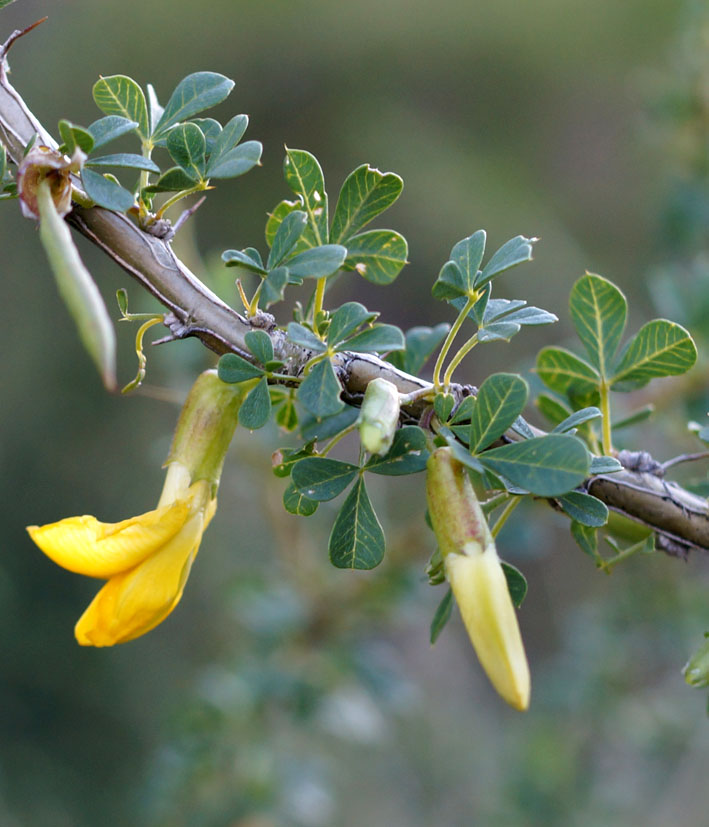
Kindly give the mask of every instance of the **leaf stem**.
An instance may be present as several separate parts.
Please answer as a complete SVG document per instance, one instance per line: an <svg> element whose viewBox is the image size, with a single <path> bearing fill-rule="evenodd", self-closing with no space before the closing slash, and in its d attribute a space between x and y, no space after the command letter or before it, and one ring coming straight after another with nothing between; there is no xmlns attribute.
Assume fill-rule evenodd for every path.
<svg viewBox="0 0 709 827"><path fill-rule="evenodd" d="M357 423L353 423L338 434L334 437L326 447L319 455L325 457L335 445L342 439L351 432L357 427Z"/></svg>
<svg viewBox="0 0 709 827"><path fill-rule="evenodd" d="M162 218L165 212L171 207L182 199L188 196L205 189L205 182L199 182L193 187L180 191L171 197L160 207L156 213L156 218L158 219Z"/></svg>
<svg viewBox="0 0 709 827"><path fill-rule="evenodd" d="M320 277L317 281L313 307L313 314L312 318L314 326L318 316L323 310L324 299L326 283L326 277Z"/></svg>
<svg viewBox="0 0 709 827"><path fill-rule="evenodd" d="M648 542L648 538L644 538L644 539L632 545L623 551L618 553L612 559L603 559L603 563L598 566L609 575L613 567L637 553L647 549Z"/></svg>
<svg viewBox="0 0 709 827"><path fill-rule="evenodd" d="M609 388L606 382L602 381L600 385L600 404L602 415L602 443L603 453L608 456L612 456L613 454L611 431L610 400L610 395Z"/></svg>
<svg viewBox="0 0 709 827"><path fill-rule="evenodd" d="M522 497L513 495L491 529L492 538L496 538L511 514L521 501Z"/></svg>
<svg viewBox="0 0 709 827"><path fill-rule="evenodd" d="M433 385L437 391L441 386L440 375L444 361L456 336L460 329L465 319L477 300L477 295L473 295L472 297L468 297L468 300L451 327L438 355L434 368L433 375Z"/></svg>
<svg viewBox="0 0 709 827"><path fill-rule="evenodd" d="M146 373L146 369L147 359L143 350L143 338L148 329L153 326L164 321L163 315L153 316L141 325L136 335L135 348L139 364L137 373L133 380L126 385L121 389L121 393L125 394L137 388L141 385Z"/></svg>
<svg viewBox="0 0 709 827"><path fill-rule="evenodd" d="M449 385L454 371L463 359L478 342L478 334L476 332L458 351L453 358L445 372L443 382L445 386Z"/></svg>

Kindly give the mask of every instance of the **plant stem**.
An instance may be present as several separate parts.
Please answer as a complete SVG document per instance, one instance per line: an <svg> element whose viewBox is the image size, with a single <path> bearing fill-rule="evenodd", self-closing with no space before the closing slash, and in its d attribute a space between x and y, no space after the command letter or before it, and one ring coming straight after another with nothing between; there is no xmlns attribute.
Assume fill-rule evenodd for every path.
<svg viewBox="0 0 709 827"><path fill-rule="evenodd" d="M357 423L354 423L342 431L333 438L327 446L321 453L320 456L326 456L335 445L343 438L350 433L357 427Z"/></svg>
<svg viewBox="0 0 709 827"><path fill-rule="evenodd" d="M473 347L477 345L478 341L478 335L476 332L458 351L453 358L445 372L443 382L445 386L449 385L453 373L462 360Z"/></svg>
<svg viewBox="0 0 709 827"><path fill-rule="evenodd" d="M611 434L610 399L610 395L609 388L605 381L602 381L600 385L600 400L602 416L602 446L604 454L610 456L613 454Z"/></svg>
<svg viewBox="0 0 709 827"><path fill-rule="evenodd" d="M491 528L491 533L494 539L496 538L510 515L522 500L522 497L518 496L512 496L510 500L507 504L495 523L494 527Z"/></svg>
<svg viewBox="0 0 709 827"><path fill-rule="evenodd" d="M453 324L441 348L434 367L433 376L433 383L436 390L441 387L440 378L440 373L445 359L455 338L468 314L474 305L478 295L469 298Z"/></svg>
<svg viewBox="0 0 709 827"><path fill-rule="evenodd" d="M322 277L317 280L316 288L313 307L313 323L314 325L318 316L322 311L323 309L326 282L326 277Z"/></svg>
<svg viewBox="0 0 709 827"><path fill-rule="evenodd" d="M613 567L619 563L627 559L638 552L643 551L647 545L647 537L619 553L609 560L604 560L600 568L608 574L610 574Z"/></svg>
<svg viewBox="0 0 709 827"><path fill-rule="evenodd" d="M199 182L198 184L188 189L180 191L171 197L160 207L156 213L156 218L160 219L167 210L182 199L197 192L204 190L204 182Z"/></svg>

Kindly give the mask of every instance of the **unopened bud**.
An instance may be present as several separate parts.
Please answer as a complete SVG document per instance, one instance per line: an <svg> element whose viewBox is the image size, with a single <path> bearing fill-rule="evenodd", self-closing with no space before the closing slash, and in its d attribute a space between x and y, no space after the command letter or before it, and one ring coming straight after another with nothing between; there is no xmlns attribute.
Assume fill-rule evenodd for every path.
<svg viewBox="0 0 709 827"><path fill-rule="evenodd" d="M382 378L375 378L368 383L361 408L359 423L360 441L365 450L376 455L385 455L391 447L398 426L400 405L398 390L394 384Z"/></svg>
<svg viewBox="0 0 709 827"><path fill-rule="evenodd" d="M443 559L445 571L469 636L482 666L496 690L514 709L525 710L529 707L530 675L516 614L493 539L465 468L454 458L450 449L445 447L432 452L427 465L427 494L429 513Z"/></svg>

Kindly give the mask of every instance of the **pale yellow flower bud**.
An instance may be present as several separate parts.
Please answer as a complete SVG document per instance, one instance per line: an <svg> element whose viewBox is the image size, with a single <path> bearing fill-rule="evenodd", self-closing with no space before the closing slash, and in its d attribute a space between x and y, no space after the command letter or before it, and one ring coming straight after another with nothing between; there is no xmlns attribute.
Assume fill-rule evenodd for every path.
<svg viewBox="0 0 709 827"><path fill-rule="evenodd" d="M385 455L391 447L398 425L400 407L398 390L394 384L382 378L375 378L368 383L360 411L359 425L360 441L365 450L376 455Z"/></svg>
<svg viewBox="0 0 709 827"><path fill-rule="evenodd" d="M510 705L520 710L528 709L530 693L530 675L516 614L492 536L464 466L455 460L449 447L433 451L427 465L427 497L430 517L444 561L444 568L469 636L482 666L496 690Z"/></svg>

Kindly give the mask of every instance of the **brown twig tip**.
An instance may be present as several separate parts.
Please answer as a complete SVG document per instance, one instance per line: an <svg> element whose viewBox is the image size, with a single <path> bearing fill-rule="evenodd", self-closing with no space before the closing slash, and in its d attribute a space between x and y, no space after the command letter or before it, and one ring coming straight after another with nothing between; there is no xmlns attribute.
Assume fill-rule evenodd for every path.
<svg viewBox="0 0 709 827"><path fill-rule="evenodd" d="M25 29L13 31L4 43L0 47L0 70L4 70L4 61L8 52L11 47L18 39L27 34L49 18L45 16L26 27Z"/></svg>

